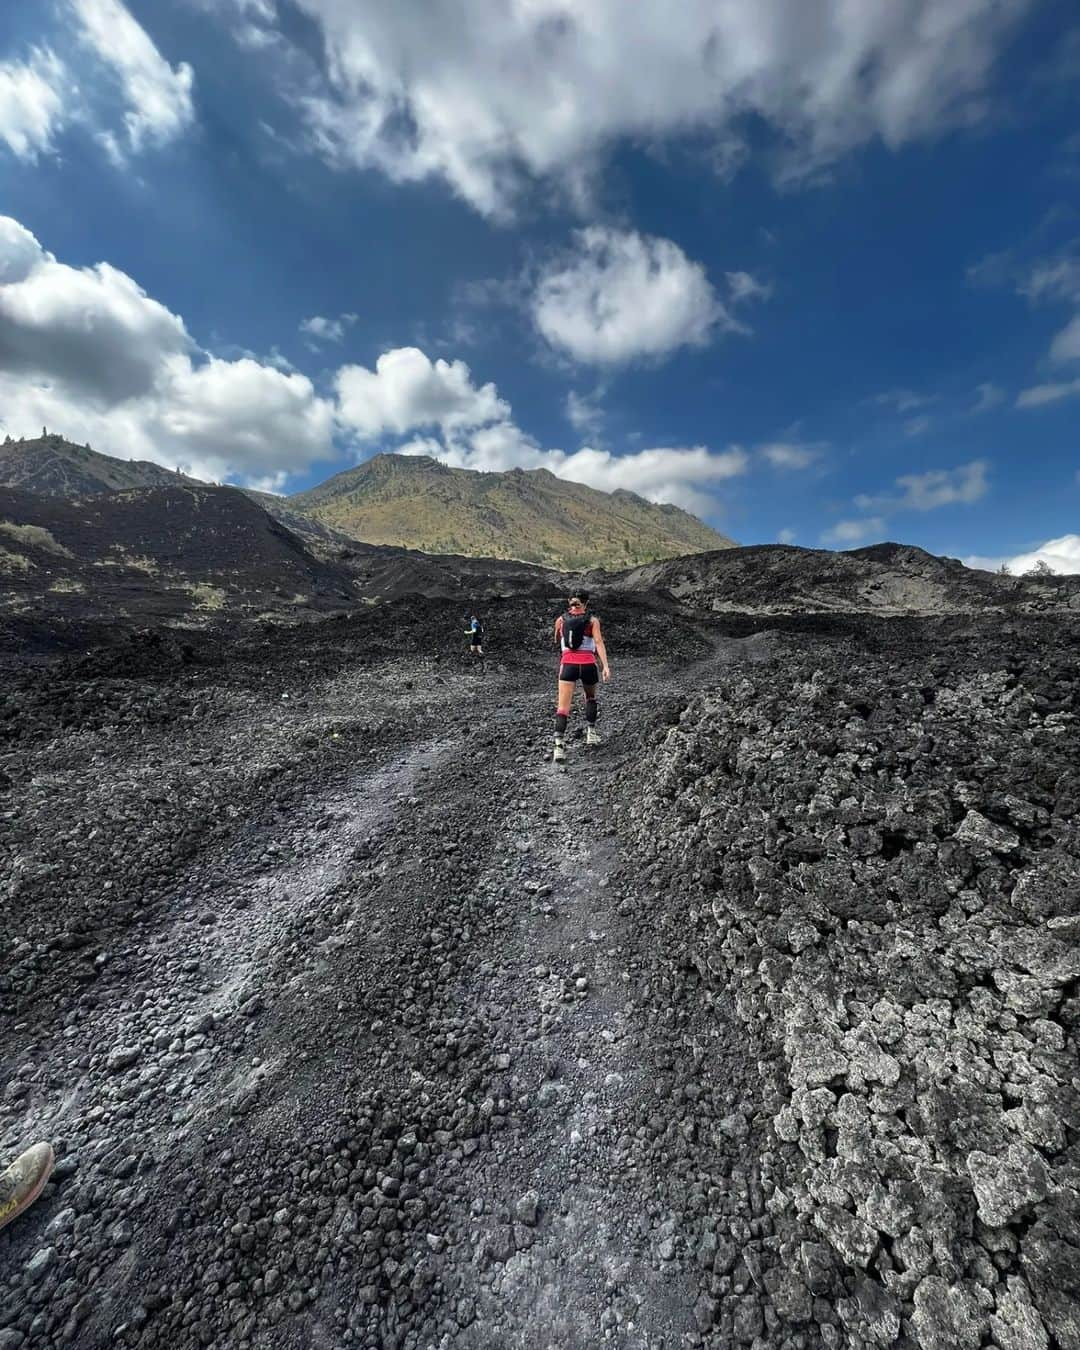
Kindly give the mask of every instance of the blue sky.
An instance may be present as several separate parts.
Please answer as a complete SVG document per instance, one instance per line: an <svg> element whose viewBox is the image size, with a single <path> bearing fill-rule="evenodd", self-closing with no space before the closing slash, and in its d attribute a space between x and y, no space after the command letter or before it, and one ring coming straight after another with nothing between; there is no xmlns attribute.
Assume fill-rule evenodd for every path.
<svg viewBox="0 0 1080 1350"><path fill-rule="evenodd" d="M1042 551L1059 568L1080 569L1080 14L1057 0L764 0L752 7L687 0L677 26L660 0L460 0L454 6L403 0L52 0L0 11L0 427L18 437L46 425L109 453L154 458L210 477L296 491L381 450L400 449L470 468L544 467L605 489L623 487L689 507L740 541L845 547L893 537L953 556L997 561Z"/></svg>

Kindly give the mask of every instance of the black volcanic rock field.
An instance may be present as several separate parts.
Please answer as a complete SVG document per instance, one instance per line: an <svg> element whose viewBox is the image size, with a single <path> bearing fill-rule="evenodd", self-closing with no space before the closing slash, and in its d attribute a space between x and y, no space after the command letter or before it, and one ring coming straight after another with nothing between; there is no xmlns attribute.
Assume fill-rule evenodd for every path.
<svg viewBox="0 0 1080 1350"><path fill-rule="evenodd" d="M0 1347L441 1350L721 1347L1073 1350L1080 1346L1080 1234L1076 1032L1080 967L1080 683L1076 616L1020 612L1070 597L1026 591L1011 612L973 593L942 617L713 612L709 583L680 603L654 592L599 595L615 676L603 695L604 746L586 755L576 714L566 771L548 763L554 668L547 641L558 598L530 573L527 592L485 602L487 662L478 670L463 649L460 596L407 596L296 626L102 627L94 613L10 618L0 650L0 997L5 1071L0 1080L0 1144L6 1157L38 1137L52 1139L60 1162L41 1200L0 1234ZM873 565L923 573L931 564L892 557Z"/></svg>
<svg viewBox="0 0 1080 1350"><path fill-rule="evenodd" d="M100 493L75 500L0 487L0 587L8 601L0 610L20 614L39 609L61 618L95 619L114 626L118 623L209 622L239 613L249 618L299 612L323 612L357 605L361 597L343 566L315 558L292 533L239 490L191 484Z"/></svg>

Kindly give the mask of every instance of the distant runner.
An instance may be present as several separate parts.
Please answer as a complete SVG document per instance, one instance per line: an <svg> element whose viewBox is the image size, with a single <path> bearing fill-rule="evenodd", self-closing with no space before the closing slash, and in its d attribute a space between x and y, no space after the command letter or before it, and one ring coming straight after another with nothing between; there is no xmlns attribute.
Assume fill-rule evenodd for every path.
<svg viewBox="0 0 1080 1350"><path fill-rule="evenodd" d="M470 636L470 651L474 657L484 657L482 645L483 639L483 625L477 614L472 614L469 627L466 631L466 636Z"/></svg>
<svg viewBox="0 0 1080 1350"><path fill-rule="evenodd" d="M554 762L565 762L565 733L573 699L575 684L580 679L585 693L586 743L589 747L599 745L601 741L596 725L598 717L597 686L601 677L606 683L610 678L610 670L599 618L588 612L588 593L578 592L569 599L569 609L555 621L554 635L562 653L558 679L558 704L555 722L555 738L552 758Z"/></svg>

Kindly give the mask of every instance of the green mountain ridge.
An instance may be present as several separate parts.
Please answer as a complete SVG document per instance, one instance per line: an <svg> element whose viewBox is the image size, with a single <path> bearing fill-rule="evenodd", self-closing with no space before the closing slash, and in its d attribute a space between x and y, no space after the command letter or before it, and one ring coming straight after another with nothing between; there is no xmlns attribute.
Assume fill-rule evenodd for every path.
<svg viewBox="0 0 1080 1350"><path fill-rule="evenodd" d="M676 505L652 503L625 488L609 493L557 477L546 469L482 472L449 467L428 457L381 454L306 491L283 497L248 489L240 490L324 557L336 556L353 543L402 547L430 554L511 560L564 570L622 569L736 545ZM201 481L151 462L122 460L70 442L52 433L0 445L0 484L26 492L75 498L139 488L197 485Z"/></svg>
<svg viewBox="0 0 1080 1350"><path fill-rule="evenodd" d="M623 488L611 493L559 478L546 469L488 472L451 468L427 457L382 454L311 489L284 500L289 510L318 520L338 532L368 543L409 547L432 553L449 553L517 560L558 568L598 567L616 569L683 555L733 547L735 543L676 506L654 504Z"/></svg>

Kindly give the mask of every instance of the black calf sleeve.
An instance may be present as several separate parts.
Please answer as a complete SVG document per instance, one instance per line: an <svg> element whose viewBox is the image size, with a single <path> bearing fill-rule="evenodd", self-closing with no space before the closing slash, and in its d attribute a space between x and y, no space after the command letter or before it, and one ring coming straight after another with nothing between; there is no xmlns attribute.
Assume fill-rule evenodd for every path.
<svg viewBox="0 0 1080 1350"><path fill-rule="evenodd" d="M595 698L587 698L585 710L586 721L590 726L597 722L599 713L598 702Z"/></svg>
<svg viewBox="0 0 1080 1350"><path fill-rule="evenodd" d="M555 717L555 731L557 736L562 736L566 730L568 718L566 714L558 712Z"/></svg>

